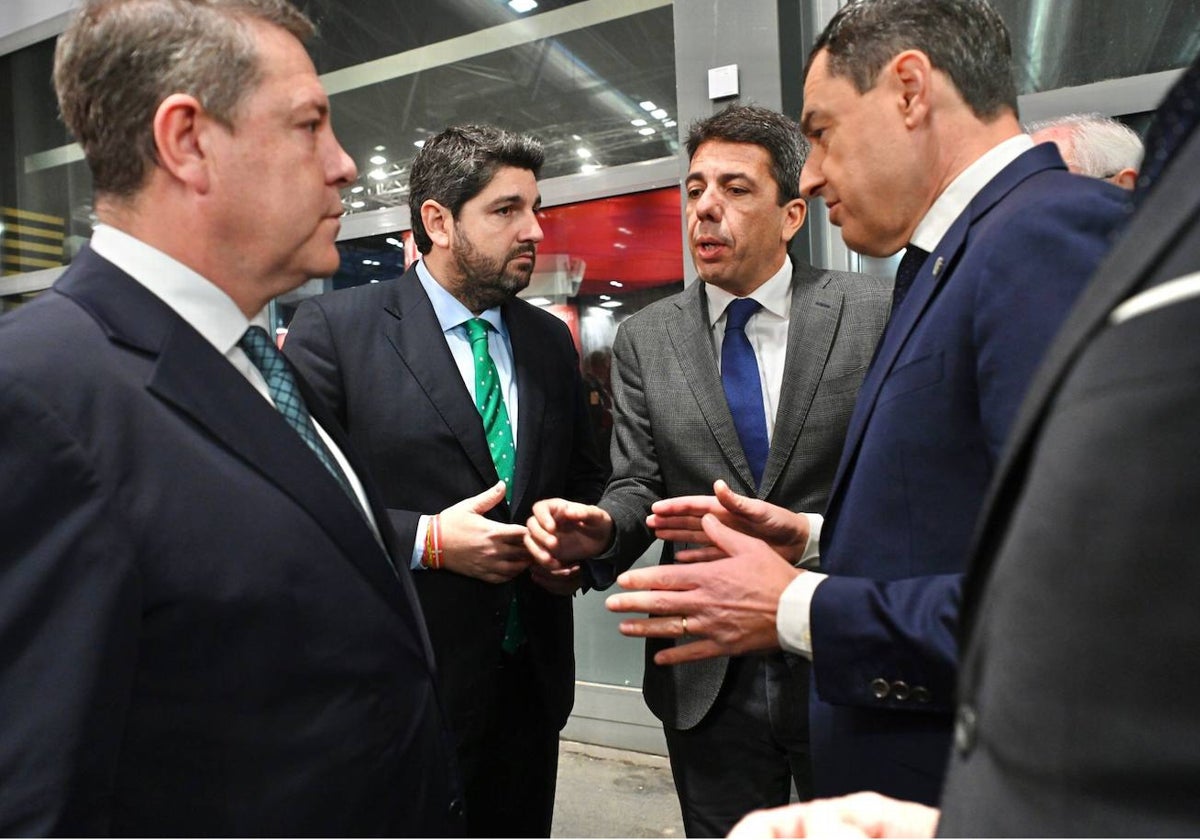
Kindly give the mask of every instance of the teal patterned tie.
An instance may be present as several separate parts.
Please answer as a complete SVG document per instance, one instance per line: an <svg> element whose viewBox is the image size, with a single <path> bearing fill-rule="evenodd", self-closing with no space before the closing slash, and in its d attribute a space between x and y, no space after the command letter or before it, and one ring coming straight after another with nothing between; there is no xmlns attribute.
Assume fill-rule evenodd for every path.
<svg viewBox="0 0 1200 840"><path fill-rule="evenodd" d="M338 463L318 433L297 386L295 379L284 357L262 327L251 325L238 343L249 359L263 375L274 403L279 412L317 457L351 499L358 510L362 512L361 504Z"/></svg>
<svg viewBox="0 0 1200 840"><path fill-rule="evenodd" d="M506 501L511 504L515 463L515 449L509 417L503 398L499 375L488 348L488 332L492 325L483 319L473 318L465 323L474 361L475 377L475 402L481 417L492 461L499 477L506 484ZM502 648L512 654L525 639L515 594L509 608Z"/></svg>

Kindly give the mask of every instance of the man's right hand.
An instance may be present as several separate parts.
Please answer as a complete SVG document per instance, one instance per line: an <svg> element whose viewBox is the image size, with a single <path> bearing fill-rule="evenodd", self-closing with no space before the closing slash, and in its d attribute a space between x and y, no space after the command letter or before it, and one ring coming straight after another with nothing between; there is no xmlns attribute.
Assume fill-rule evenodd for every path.
<svg viewBox="0 0 1200 840"><path fill-rule="evenodd" d="M440 515L440 529L444 569L495 584L505 583L518 575L530 565L531 559L525 548L526 527L516 524L507 524L488 519L484 515L505 498L505 483L501 481L486 491L466 499L442 511Z"/></svg>
<svg viewBox="0 0 1200 840"><path fill-rule="evenodd" d="M563 574L574 564L602 553L609 545L613 532L613 522L609 514L597 506L578 503L559 498L540 500L534 504L531 517L527 521L526 547L533 560L546 570Z"/></svg>
<svg viewBox="0 0 1200 840"><path fill-rule="evenodd" d="M794 564L800 562L808 544L810 529L808 517L765 501L736 494L722 479L714 482L714 496L688 496L662 500L654 503L647 524L659 539L705 546L676 552L675 559L682 562L707 561L726 556L710 542L701 525L702 516L710 513L728 527L768 543L776 552Z"/></svg>

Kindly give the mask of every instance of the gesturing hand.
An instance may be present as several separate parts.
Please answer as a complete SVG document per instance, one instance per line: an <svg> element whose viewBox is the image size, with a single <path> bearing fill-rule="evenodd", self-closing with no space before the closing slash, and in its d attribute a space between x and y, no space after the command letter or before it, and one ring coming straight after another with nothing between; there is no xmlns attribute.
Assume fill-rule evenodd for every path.
<svg viewBox="0 0 1200 840"><path fill-rule="evenodd" d="M505 483L501 481L476 496L469 497L442 511L440 523L444 565L446 569L495 584L507 582L519 574L530 565L531 559L525 549L524 542L526 529L523 525L500 523L483 516L505 498Z"/></svg>
<svg viewBox="0 0 1200 840"><path fill-rule="evenodd" d="M526 549L537 564L548 571L564 571L574 562L590 558L604 551L612 535L613 523L607 512L597 506L578 503L559 498L536 501L527 524Z"/></svg>
<svg viewBox="0 0 1200 840"><path fill-rule="evenodd" d="M766 542L780 555L794 564L800 561L808 544L810 529L808 517L765 501L737 494L721 479L714 482L714 496L684 496L655 502L646 523L660 539L702 546L677 552L674 558L682 563L718 559L726 555L713 545L701 526L701 518L708 513L735 530Z"/></svg>

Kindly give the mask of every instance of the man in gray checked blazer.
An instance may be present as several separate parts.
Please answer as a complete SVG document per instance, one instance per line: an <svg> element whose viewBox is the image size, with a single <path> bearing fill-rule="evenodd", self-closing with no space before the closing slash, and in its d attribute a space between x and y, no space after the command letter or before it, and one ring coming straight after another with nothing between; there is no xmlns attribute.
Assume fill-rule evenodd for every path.
<svg viewBox="0 0 1200 840"><path fill-rule="evenodd" d="M780 114L755 106L733 106L692 126L687 143L690 163L685 189L690 250L701 280L679 294L648 307L621 324L614 343L613 389L616 416L612 449L613 476L597 507L550 498L535 505L526 542L535 559L553 572L582 562L585 580L604 589L645 551L665 523L646 522L653 502L675 496L712 493L714 481L722 478L733 490L796 510L823 510L857 392L888 314L891 284L881 279L820 270L791 260L786 249L807 214L797 186L803 161L797 125ZM654 654L674 641L648 640L643 696L663 724L688 836L724 836L748 810L787 803L793 779L801 799L811 795L807 723L808 663L774 654L723 658L669 667L655 665ZM675 562L676 543L666 542L661 563Z"/></svg>

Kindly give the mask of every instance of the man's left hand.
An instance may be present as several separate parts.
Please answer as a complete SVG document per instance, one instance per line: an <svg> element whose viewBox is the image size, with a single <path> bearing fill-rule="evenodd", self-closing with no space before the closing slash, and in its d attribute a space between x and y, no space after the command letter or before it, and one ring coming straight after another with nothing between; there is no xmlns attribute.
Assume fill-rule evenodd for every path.
<svg viewBox="0 0 1200 840"><path fill-rule="evenodd" d="M707 513L700 522L709 540L726 555L725 559L654 567L629 571L619 576L616 583L628 590L641 590L611 595L606 601L607 608L615 612L649 612L649 618L622 621L619 628L626 636L667 638L698 637L694 640L656 653L655 662L660 665L779 648L776 618L779 600L785 588L802 572L760 540L738 533Z"/></svg>

